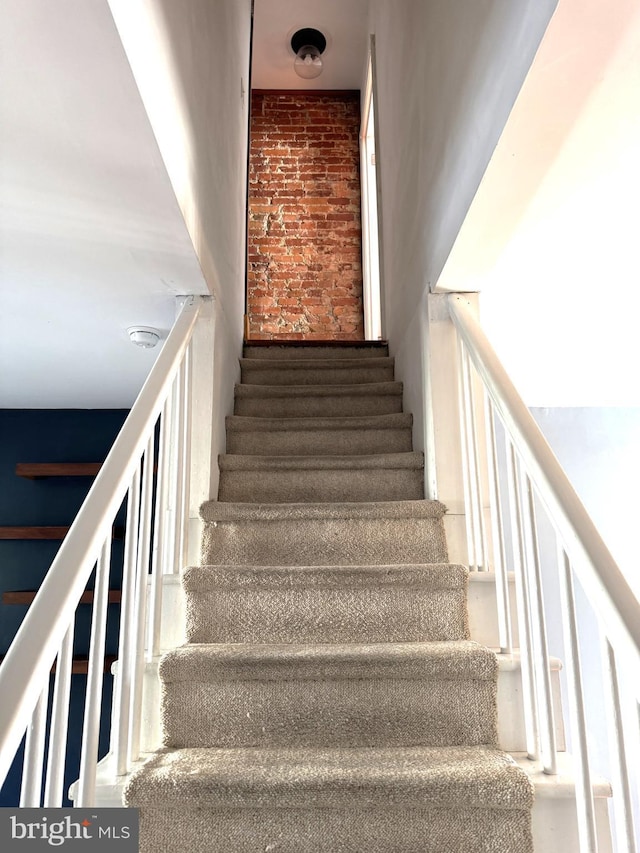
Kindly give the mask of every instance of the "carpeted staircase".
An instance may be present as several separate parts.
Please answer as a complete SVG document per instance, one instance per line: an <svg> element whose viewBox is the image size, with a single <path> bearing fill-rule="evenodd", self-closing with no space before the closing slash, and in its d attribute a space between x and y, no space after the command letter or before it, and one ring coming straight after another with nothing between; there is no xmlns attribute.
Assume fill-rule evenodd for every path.
<svg viewBox="0 0 640 853"><path fill-rule="evenodd" d="M141 809L141 853L482 853L531 853L532 788L527 777L497 745L497 660L491 651L469 640L466 603L467 569L448 564L441 504L423 499L422 455L412 452L410 416L402 413L402 386L394 380L393 362L382 345L338 346L246 346L233 416L227 420L227 455L221 456L219 499L203 505L202 565L185 570L183 581L187 604L187 644L165 655L160 665L164 748L129 780L125 803Z"/></svg>

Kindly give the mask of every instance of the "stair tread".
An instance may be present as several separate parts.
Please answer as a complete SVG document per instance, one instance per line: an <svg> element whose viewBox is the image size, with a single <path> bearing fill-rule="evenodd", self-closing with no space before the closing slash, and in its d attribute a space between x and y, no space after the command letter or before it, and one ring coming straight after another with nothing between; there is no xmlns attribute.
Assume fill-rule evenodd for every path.
<svg viewBox="0 0 640 853"><path fill-rule="evenodd" d="M422 518L441 519L447 510L440 501L424 500L408 500L404 501L312 503L252 503L209 501L204 502L200 509L200 516L204 522L293 520L356 519L417 519Z"/></svg>
<svg viewBox="0 0 640 853"><path fill-rule="evenodd" d="M490 650L470 640L413 643L286 644L187 644L167 653L160 662L159 674L164 682L251 680L260 681L301 679L305 680L418 679L436 679L442 681L474 680L495 682L498 668L496 655Z"/></svg>
<svg viewBox="0 0 640 853"><path fill-rule="evenodd" d="M412 416L406 413L393 413L377 415L348 417L288 418L257 417L237 415L228 416L226 420L227 430L240 432L263 431L286 431L349 430L360 431L373 429L377 430L410 429L413 421Z"/></svg>
<svg viewBox="0 0 640 853"><path fill-rule="evenodd" d="M332 456L330 455L280 456L269 456L234 454L223 454L218 457L220 471L265 471L334 470L423 469L424 459L422 452L404 452L400 453Z"/></svg>
<svg viewBox="0 0 640 853"><path fill-rule="evenodd" d="M365 359L379 357L380 354L388 353L388 343L384 341L332 341L248 341L244 343L243 352L244 357L252 357L262 360L280 359L285 358L315 360L319 358L339 358L346 353L351 358Z"/></svg>
<svg viewBox="0 0 640 853"><path fill-rule="evenodd" d="M330 369L350 369L354 368L359 370L394 367L394 356L380 356L365 359L359 358L346 358L282 359L272 358L268 359L250 358L244 357L240 359L240 367L267 371L281 368L287 370L302 370L306 371L325 368Z"/></svg>
<svg viewBox="0 0 640 853"><path fill-rule="evenodd" d="M172 807L198 809L307 807L345 809L355 806L375 808L441 806L473 808L528 809L533 805L533 788L527 776L506 753L489 746L459 747L266 748L189 748L159 752L130 778L123 798L127 806Z"/></svg>
<svg viewBox="0 0 640 853"><path fill-rule="evenodd" d="M377 590L393 586L413 587L422 586L440 590L465 589L469 573L467 567L460 565L443 563L415 565L404 564L369 566L277 566L273 567L229 565L219 566L208 565L188 567L182 574L183 589L191 591L210 591L214 589L268 590L291 589L356 589L371 588Z"/></svg>
<svg viewBox="0 0 640 853"><path fill-rule="evenodd" d="M403 392L403 383L398 381L365 383L334 385L263 385L244 383L235 385L235 398L255 397L260 398L288 398L313 396L318 397L344 397L349 398L367 396L401 396Z"/></svg>

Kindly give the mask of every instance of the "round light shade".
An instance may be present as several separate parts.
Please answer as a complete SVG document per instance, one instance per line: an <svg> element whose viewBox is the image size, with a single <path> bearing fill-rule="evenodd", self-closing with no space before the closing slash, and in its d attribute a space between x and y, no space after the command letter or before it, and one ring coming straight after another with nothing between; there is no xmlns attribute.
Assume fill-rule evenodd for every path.
<svg viewBox="0 0 640 853"><path fill-rule="evenodd" d="M301 78L308 79L312 79L318 77L321 73L323 69L323 61L318 49L311 45L306 45L301 47L296 56L294 63L294 70Z"/></svg>
<svg viewBox="0 0 640 853"><path fill-rule="evenodd" d="M302 79L312 79L318 77L323 71L323 61L322 56L327 44L325 36L319 31L313 28L304 28L294 33L291 39L291 47L296 56L294 63L294 70Z"/></svg>

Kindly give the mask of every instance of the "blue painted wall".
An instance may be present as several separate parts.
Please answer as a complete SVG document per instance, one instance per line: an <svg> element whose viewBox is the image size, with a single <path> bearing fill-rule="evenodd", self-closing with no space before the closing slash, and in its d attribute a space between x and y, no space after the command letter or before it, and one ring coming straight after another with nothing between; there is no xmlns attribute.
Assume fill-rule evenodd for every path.
<svg viewBox="0 0 640 853"><path fill-rule="evenodd" d="M0 526L47 525L67 525L71 523L92 483L92 478L56 478L30 481L14 475L17 462L92 462L104 460L127 415L128 410L8 410L0 410ZM36 541L0 541L0 592L37 589L59 547L60 542ZM65 789L77 778L86 676L73 675ZM0 654L5 654L27 610L26 606L0 605ZM73 653L83 656L87 654L91 617L91 606L79 607ZM21 752L0 792L0 806L18 805L21 768ZM118 606L109 606L107 653L115 653L118 622ZM114 542L111 588L119 588L122 562L122 542ZM107 752L109 714L105 713L101 730L100 756ZM104 675L103 708L110 709L112 685L112 676Z"/></svg>

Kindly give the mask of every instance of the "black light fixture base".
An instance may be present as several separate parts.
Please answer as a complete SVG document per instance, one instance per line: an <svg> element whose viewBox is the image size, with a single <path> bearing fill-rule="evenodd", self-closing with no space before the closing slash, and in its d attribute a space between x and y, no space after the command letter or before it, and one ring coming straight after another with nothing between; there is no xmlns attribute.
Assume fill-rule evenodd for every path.
<svg viewBox="0 0 640 853"><path fill-rule="evenodd" d="M301 47L312 46L317 48L320 54L324 52L327 43L324 35L316 29L312 28L304 28L295 32L291 38L291 47L296 55Z"/></svg>

